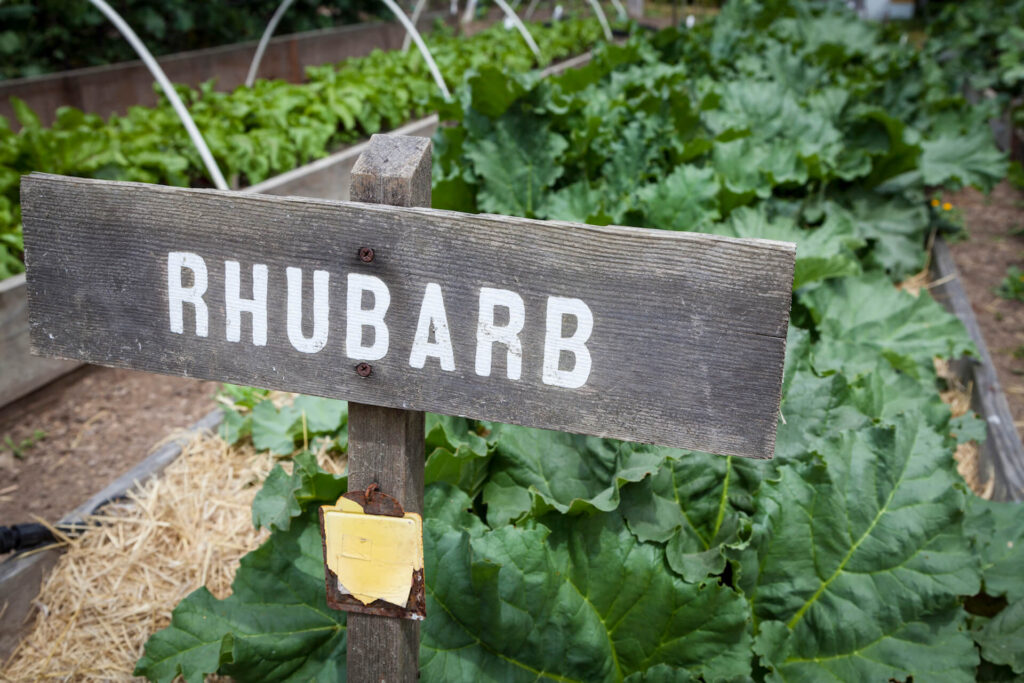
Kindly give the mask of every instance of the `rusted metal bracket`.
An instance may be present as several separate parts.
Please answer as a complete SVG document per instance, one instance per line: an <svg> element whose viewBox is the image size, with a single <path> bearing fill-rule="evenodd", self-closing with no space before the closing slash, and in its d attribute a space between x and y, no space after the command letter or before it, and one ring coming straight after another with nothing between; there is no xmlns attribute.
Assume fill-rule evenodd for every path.
<svg viewBox="0 0 1024 683"><path fill-rule="evenodd" d="M323 506L319 511L320 530L324 556L326 593L328 606L334 609L350 612L403 619L422 620L426 616L424 575L422 567L411 571L411 589L408 600L405 606L396 605L381 599L365 604L357 598L344 590L344 585L329 565L327 535L325 523L325 509L330 506ZM363 514L396 518L402 518L406 516L403 506L396 498L380 492L376 483L372 483L365 490L346 492L342 497L359 505L363 510Z"/></svg>

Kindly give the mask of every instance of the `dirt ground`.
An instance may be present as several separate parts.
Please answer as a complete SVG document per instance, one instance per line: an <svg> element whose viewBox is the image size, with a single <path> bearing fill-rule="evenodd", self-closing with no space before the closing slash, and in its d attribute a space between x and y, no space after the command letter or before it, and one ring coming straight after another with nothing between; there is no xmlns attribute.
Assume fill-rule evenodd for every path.
<svg viewBox="0 0 1024 683"><path fill-rule="evenodd" d="M988 196L973 190L966 190L947 196L948 200L963 214L968 232L967 239L950 245L963 284L969 297L1012 412L1018 432L1024 435L1024 302L1002 299L994 293L1011 265L1024 268L1024 195L1004 181Z"/></svg>
<svg viewBox="0 0 1024 683"><path fill-rule="evenodd" d="M217 383L99 367L85 367L0 411L0 526L33 521L35 515L54 523L145 457L166 437L188 426L213 409Z"/></svg>

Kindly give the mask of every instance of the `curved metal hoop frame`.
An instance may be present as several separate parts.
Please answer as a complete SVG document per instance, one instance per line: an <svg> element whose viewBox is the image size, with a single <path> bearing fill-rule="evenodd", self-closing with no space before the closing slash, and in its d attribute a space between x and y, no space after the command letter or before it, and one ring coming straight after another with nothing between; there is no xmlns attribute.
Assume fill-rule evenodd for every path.
<svg viewBox="0 0 1024 683"><path fill-rule="evenodd" d="M198 152L215 186L222 190L230 189L208 146L173 86L160 66L145 45L127 22L104 0L88 0L110 20L139 56L161 88L181 121Z"/></svg>

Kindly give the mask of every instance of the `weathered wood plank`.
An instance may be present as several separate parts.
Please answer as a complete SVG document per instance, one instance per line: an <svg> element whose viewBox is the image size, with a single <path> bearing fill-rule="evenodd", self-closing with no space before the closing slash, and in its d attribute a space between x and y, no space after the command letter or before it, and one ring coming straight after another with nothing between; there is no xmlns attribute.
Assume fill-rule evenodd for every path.
<svg viewBox="0 0 1024 683"><path fill-rule="evenodd" d="M7 405L80 366L79 364L32 356L30 352L30 343L27 296L24 275L19 275L0 281L0 407Z"/></svg>
<svg viewBox="0 0 1024 683"><path fill-rule="evenodd" d="M37 353L109 365L255 385L405 409L423 410L744 456L769 457L773 454L795 249L791 244L612 226L605 227L390 206L236 194L34 174L21 181L33 343ZM575 389L545 383L543 369L549 296L582 300L593 314L593 328L585 344L593 363L583 385ZM379 277L389 289L387 356L366 361L373 368L368 377L358 375L346 344L346 280L351 274ZM524 304L520 354L494 343L489 377L476 373L481 288L514 291ZM189 251L202 257L208 269L208 337L198 337L194 305L183 304L183 334L172 333L169 323L168 253ZM297 351L287 335L286 271L287 267L302 268L303 335L312 333L313 270L329 273L329 333L322 350L314 354ZM252 297L253 264L267 264L267 344L254 346L252 315L240 313L240 342L227 341L225 281L228 261L239 261L241 297ZM451 337L454 370L443 370L437 357L427 357L423 368L410 367L410 355L428 282L440 285ZM572 315L556 317L556 337L575 334ZM509 323L509 309L495 306L494 327ZM560 353L560 371L576 368L573 354ZM363 247L375 250L371 263L359 259ZM181 288L190 285L190 271L182 268ZM364 293L361 306L372 307L374 299Z"/></svg>
<svg viewBox="0 0 1024 683"><path fill-rule="evenodd" d="M364 489L375 482L383 492L399 500L406 512L423 513L425 453L425 417L422 411L397 409L349 402L349 490ZM431 142L428 138L390 135L374 135L352 170L351 197L357 201L400 206L431 206ZM416 621L350 613L347 620L347 678L354 683L384 681L417 681L419 669L420 624Z"/></svg>

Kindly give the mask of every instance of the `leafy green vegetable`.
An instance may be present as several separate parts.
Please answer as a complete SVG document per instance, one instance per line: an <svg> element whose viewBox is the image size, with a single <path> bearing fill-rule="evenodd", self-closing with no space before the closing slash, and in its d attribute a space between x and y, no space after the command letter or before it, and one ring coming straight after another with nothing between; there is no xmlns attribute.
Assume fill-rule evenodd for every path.
<svg viewBox="0 0 1024 683"><path fill-rule="evenodd" d="M748 672L744 601L737 593L714 583L688 584L661 570L657 546L638 543L616 513L589 516L544 518L532 528L503 527L475 535L429 517L424 530L428 547L436 549L424 572L437 578L428 588L428 617L421 647L421 676L429 680L501 679L529 681L547 677L559 680L613 681L663 663L715 680L741 676Z"/></svg>
<svg viewBox="0 0 1024 683"><path fill-rule="evenodd" d="M1008 606L973 634L980 647L985 660L996 664L1008 665L1015 674L1024 674L1024 648L1020 647L1024 639L1024 598Z"/></svg>
<svg viewBox="0 0 1024 683"><path fill-rule="evenodd" d="M224 175L250 185L328 154L332 148L402 124L436 109L444 103L419 51L394 50L308 69L306 84L259 80L251 88L240 87L231 92L218 92L210 81L193 90L182 86L178 88ZM16 98L11 101L22 129L17 133L0 116L0 279L23 271L19 192L20 175L39 171L87 177L180 185L207 185L205 167L166 99L156 108L132 107L125 116L113 116L108 120L67 107L59 109L53 127L42 127L36 114ZM597 40L601 32L596 20L573 20L546 25L531 25L530 30L542 52L538 64L518 33L496 26L466 39L443 28L428 35L427 41L445 80L454 85L472 68L497 63L507 72L525 71L582 50Z"/></svg>
<svg viewBox="0 0 1024 683"><path fill-rule="evenodd" d="M983 586L986 593L994 597L1005 597L1010 603L1024 599L1024 583L1021 579L1020 569L1024 560L1024 522L1022 516L1023 506L1010 503L988 501L972 498L968 507L967 531L975 543L981 562Z"/></svg>
<svg viewBox="0 0 1024 683"><path fill-rule="evenodd" d="M242 559L229 598L218 600L202 587L185 598L175 610L170 626L150 638L135 674L159 681L172 681L178 673L191 683L202 681L205 674L219 670L240 680L339 680L339 664L345 660L345 613L332 610L326 604L321 543L316 506L307 506L303 524L293 524L286 530L274 530L266 543Z"/></svg>
<svg viewBox="0 0 1024 683"><path fill-rule="evenodd" d="M464 150L482 184L478 205L484 211L533 217L540 207L539 199L561 174L562 168L554 163L557 157L569 145L561 135L545 130L543 125L524 117L509 121L500 121L493 129L481 134L481 139L465 143Z"/></svg>
<svg viewBox="0 0 1024 683"><path fill-rule="evenodd" d="M921 168L924 182L929 185L945 185L954 187L958 184L969 185L990 189L1007 174L1006 159L989 145L990 134L982 129L971 134L954 138L943 137L922 143Z"/></svg>
<svg viewBox="0 0 1024 683"><path fill-rule="evenodd" d="M60 0L9 0L0 6L0 24L5 30L0 33L0 79L34 76L53 71L139 59L128 43L120 38L100 12L87 3L67 3ZM279 4L278 0L249 0L243 5L227 2L196 3L185 0L137 0L118 7L119 12L136 30L155 55L205 48L258 39ZM319 29L358 21L367 14L383 15L382 6L363 0L348 0L332 3L328 9L316 0L300 0L282 19L278 34Z"/></svg>
<svg viewBox="0 0 1024 683"><path fill-rule="evenodd" d="M289 529L293 519L301 515L304 508L312 502L337 500L347 489L347 478L326 474L319 469L314 454L304 451L293 458L293 467L290 475L279 465L275 466L266 479L263 487L257 494L253 502L252 518L254 526L285 531Z"/></svg>
<svg viewBox="0 0 1024 683"><path fill-rule="evenodd" d="M754 497L762 476L761 468L746 460L732 456L723 457L702 453L686 453L666 463L654 476L623 489L621 508L630 529L639 540L666 543L666 558L672 570L689 582L700 581L709 575L721 574L725 567L724 548L748 540Z"/></svg>
<svg viewBox="0 0 1024 683"><path fill-rule="evenodd" d="M874 371L878 354L886 358L895 368L912 376L927 379L933 378L932 362L934 357L955 358L964 353L973 353L973 345L959 320L945 311L925 293L916 298L907 293L894 291L887 278L880 274L868 274L827 283L807 293L801 300L808 308L822 337L813 354L815 368L819 371L838 370L858 374Z"/></svg>
<svg viewBox="0 0 1024 683"><path fill-rule="evenodd" d="M705 225L719 217L716 200L720 188L714 173L711 169L700 169L687 165L681 165L659 182L648 185L640 189L637 194L647 218L648 227L671 229L689 230Z"/></svg>
<svg viewBox="0 0 1024 683"><path fill-rule="evenodd" d="M494 425L497 448L487 483L483 491L483 501L488 505L487 522L494 527L521 520L527 515L537 517L550 510L571 514L579 514L586 511L610 511L619 507L619 490L624 483L641 480L656 471L669 455L679 452L671 449L543 430Z"/></svg>
<svg viewBox="0 0 1024 683"><path fill-rule="evenodd" d="M973 682L978 656L969 637L965 636L966 620L962 610L951 608L896 626L878 629L873 638L838 655L807 658L796 635L788 631L784 623L776 621L765 623L755 648L764 663L772 666L772 672L765 680L812 682L826 678L838 680L877 680L952 681Z"/></svg>
<svg viewBox="0 0 1024 683"><path fill-rule="evenodd" d="M978 588L978 565L960 528L963 504L949 450L919 417L894 419L894 425L838 434L819 457L806 458L796 466L782 469L779 481L770 483L759 497L750 549L741 552L741 585L750 599L755 620L774 624L759 626L764 638L761 660L783 677L805 678L822 665L816 676L825 676L832 666L850 667L847 673L869 678L876 676L862 652L890 640L903 641L907 627L950 605L955 594L972 595ZM963 633L960 646L950 634L946 646L969 650L969 637ZM931 669L910 672L918 679ZM964 674L974 671L972 662Z"/></svg>
<svg viewBox="0 0 1024 683"><path fill-rule="evenodd" d="M425 467L425 477L431 481L449 483L461 489L474 499L480 492L488 476L490 463L494 450L494 442L488 438L490 434L484 425L464 418L427 414L426 441L427 461Z"/></svg>
<svg viewBox="0 0 1024 683"><path fill-rule="evenodd" d="M1024 301L1024 270L1015 266L1011 266L1007 270L1004 278L996 290L996 294L1002 298L1018 301Z"/></svg>
<svg viewBox="0 0 1024 683"><path fill-rule="evenodd" d="M790 218L778 217L771 221L766 215L764 209L759 210L743 207L735 210L721 228L714 228L715 232L737 237L777 240L797 243L797 256L793 286L795 290L808 283L860 273L861 268L855 252L866 243L855 234L853 221L840 219L831 216L819 227L803 230Z"/></svg>
<svg viewBox="0 0 1024 683"><path fill-rule="evenodd" d="M288 455L294 452L297 446L307 448L319 437L327 437L331 447L343 450L347 445L347 434L341 430L347 425L347 408L345 403L337 400L300 395L294 402L278 408L272 401L265 399L265 395L236 392L225 394L237 409L247 409L246 415L237 411L229 411L220 430L220 435L231 444L247 436L251 436L254 444L259 450L268 450L279 455Z"/></svg>

